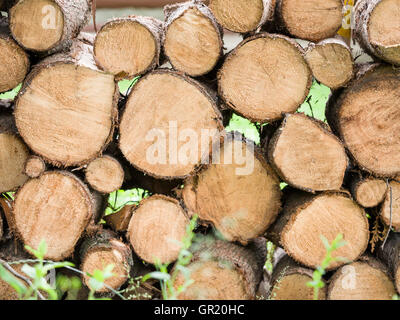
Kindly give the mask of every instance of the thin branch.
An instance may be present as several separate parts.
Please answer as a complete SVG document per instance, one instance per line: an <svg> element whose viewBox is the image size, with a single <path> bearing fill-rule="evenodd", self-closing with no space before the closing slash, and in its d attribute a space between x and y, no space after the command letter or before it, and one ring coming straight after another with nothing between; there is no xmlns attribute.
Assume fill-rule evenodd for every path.
<svg viewBox="0 0 400 320"><path fill-rule="evenodd" d="M382 244L382 249L383 249L386 243L392 228L392 209L393 201L392 196L393 198L393 193L391 185L389 183L388 179L386 179L386 183L389 190L390 198L390 222L387 234L386 233L385 239Z"/></svg>

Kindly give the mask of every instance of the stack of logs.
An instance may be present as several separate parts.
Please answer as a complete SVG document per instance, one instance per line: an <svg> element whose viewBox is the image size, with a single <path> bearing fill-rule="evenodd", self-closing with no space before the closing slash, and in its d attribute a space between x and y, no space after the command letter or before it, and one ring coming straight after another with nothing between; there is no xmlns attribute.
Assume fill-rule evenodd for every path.
<svg viewBox="0 0 400 320"><path fill-rule="evenodd" d="M0 92L9 91L22 82L22 88L14 101L0 101L0 193L15 191L14 200L0 199L0 258L11 263L27 255L22 246L37 247L43 239L47 244L46 260L74 260L87 274L113 263L115 276L109 279L99 294L126 287L128 278L146 272L156 261L173 264L178 257L190 218L198 214L202 233L216 233L220 240L207 237L196 246L189 268L194 283L180 295L179 299L254 299L259 294L258 287L267 280L270 287L265 299L313 299L313 291L306 284L327 253L321 235L331 242L341 233L346 243L332 255L343 258L329 264L320 299L391 299L400 289L400 181L400 71L394 67L400 65L400 0L358 0L354 11L353 36L376 61L367 65L356 65L347 42L336 36L342 25L344 6L341 0L197 0L165 6L165 22L148 17L132 16L110 20L95 35L82 33L92 14L93 0L0 0ZM296 111L308 96L313 79L331 88L332 94L326 109L327 124ZM152 194L138 205L126 206L120 212L104 217L108 194L118 190L139 187L148 190ZM237 134L228 134L223 129L233 112L262 125L261 149ZM266 251L266 237L285 250L270 277L263 273ZM207 130L203 145L220 145L220 162L202 161L209 156L201 147L199 139L189 139L188 130L198 138ZM223 31L243 34L243 41L231 52L224 54ZM127 95L119 95L118 80L140 77ZM245 165L235 157L233 162L228 159L237 148L253 166L246 174L238 174ZM161 137L167 141L166 154L153 146L158 136L152 129L165 129ZM0 299L16 299L10 287L0 280ZM295 39L307 40L310 44L304 49ZM185 280L179 276L175 285L179 286ZM290 185L281 192L281 181ZM82 280L86 287L90 285L86 275ZM377 233L381 225L385 233Z"/></svg>

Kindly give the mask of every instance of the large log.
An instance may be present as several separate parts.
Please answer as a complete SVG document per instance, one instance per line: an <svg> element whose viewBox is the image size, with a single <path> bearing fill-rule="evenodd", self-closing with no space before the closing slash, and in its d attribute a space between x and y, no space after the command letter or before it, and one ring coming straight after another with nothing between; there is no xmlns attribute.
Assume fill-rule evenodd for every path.
<svg viewBox="0 0 400 320"><path fill-rule="evenodd" d="M265 24L272 21L275 9L276 0L249 0L245 1L229 0L203 0L210 8L221 26L231 31L241 33L247 33L255 31L260 28Z"/></svg>
<svg viewBox="0 0 400 320"><path fill-rule="evenodd" d="M200 3L190 2L166 6L164 9L166 23L165 26L165 32L164 51L171 64L175 69L183 72L191 76L196 77L206 74L213 70L223 53L222 31L208 7Z"/></svg>
<svg viewBox="0 0 400 320"><path fill-rule="evenodd" d="M97 63L102 69L115 75L117 79L130 78L147 73L149 71L159 66L163 32L163 23L155 18L138 16L132 16L128 17L112 19L100 28L94 43L94 56Z"/></svg>
<svg viewBox="0 0 400 320"><path fill-rule="evenodd" d="M396 232L400 232L400 182L391 181L385 197L382 204L380 212L380 216L383 221L385 225L393 227Z"/></svg>
<svg viewBox="0 0 400 320"><path fill-rule="evenodd" d="M359 0L354 9L354 19L355 23L354 32L356 38L360 43L370 54L390 63L400 66L400 0Z"/></svg>
<svg viewBox="0 0 400 320"><path fill-rule="evenodd" d="M395 288L388 274L387 268L380 262L374 258L369 256L363 256L357 261L345 266L341 267L331 278L328 290L328 300L392 300L396 292Z"/></svg>
<svg viewBox="0 0 400 320"><path fill-rule="evenodd" d="M215 155L210 161L210 164L197 175L185 182L185 186L182 192L182 197L190 214L197 214L203 222L212 224L222 235L227 240L245 243L261 235L274 221L280 208L280 195L279 180L262 155L255 147L252 142L244 140L241 136L228 135L222 142L219 161L211 161L217 159Z"/></svg>
<svg viewBox="0 0 400 320"><path fill-rule="evenodd" d="M219 93L226 105L245 117L254 121L263 123L281 119L284 113L294 113L304 101L308 94L312 81L312 74L303 56L303 50L294 40L280 35L264 33L260 33L246 39L241 43L227 56L218 76Z"/></svg>
<svg viewBox="0 0 400 320"><path fill-rule="evenodd" d="M169 179L187 178L201 161L204 151L223 128L219 111L213 98L201 84L194 80L179 73L166 69L160 69L150 73L139 80L130 93L121 121L119 143L121 151L129 162L138 169L156 178ZM203 136L206 141L201 141Z"/></svg>
<svg viewBox="0 0 400 320"><path fill-rule="evenodd" d="M369 226L365 211L345 194L328 192L315 195L289 189L286 189L286 197L285 205L282 212L275 223L267 232L267 236L276 243L280 243L287 253L298 262L308 267L315 268L321 264L326 254L326 250L321 237L325 237L330 244L341 233L347 244L335 251L332 255L334 257L342 257L351 261L355 260L361 256L365 251L368 245L369 235ZM346 262L342 260L332 261L328 268L330 270L337 268Z"/></svg>
<svg viewBox="0 0 400 320"><path fill-rule="evenodd" d="M370 66L367 70L357 81L353 81L346 89L331 98L326 114L329 124L338 134L360 168L379 177L394 177L400 173L400 157L395 156L400 153L400 102L398 98L400 91L400 73L391 67L392 66Z"/></svg>
<svg viewBox="0 0 400 320"><path fill-rule="evenodd" d="M400 233L391 232L383 248L380 246L378 247L378 251L377 253L379 258L383 260L388 267L392 277L394 280L397 290L400 294Z"/></svg>
<svg viewBox="0 0 400 320"><path fill-rule="evenodd" d="M287 32L297 38L308 40L316 42L328 38L333 37L342 25L343 13L342 15L343 5L343 0L326 0L322 1L318 0L277 0L277 23L282 30Z"/></svg>
<svg viewBox="0 0 400 320"><path fill-rule="evenodd" d="M25 51L15 42L11 36L6 18L0 16L0 75L1 73L0 82L0 93L8 91L14 88L23 81L29 70L30 64L29 58Z"/></svg>
<svg viewBox="0 0 400 320"><path fill-rule="evenodd" d="M24 49L36 52L43 53L55 52L60 51L71 45L71 40L76 37L87 23L91 15L92 0L76 0L72 1L66 0L20 0L9 10L10 24L10 28L14 38Z"/></svg>
<svg viewBox="0 0 400 320"><path fill-rule="evenodd" d="M329 128L325 124L298 112L297 114L287 114L284 119L280 127L271 139L269 145L269 159L272 164L283 180L294 187L310 192L330 190L339 190L342 185L348 162L344 147L338 138L331 133Z"/></svg>
<svg viewBox="0 0 400 320"><path fill-rule="evenodd" d="M71 50L67 53L56 54L47 58L35 67L28 76L17 98L15 106L15 114L16 124L21 135L30 148L47 162L59 167L64 166L78 166L85 165L99 156L106 147L111 139L118 114L117 105L119 91L112 75L99 71L95 65L92 56L92 48L86 35L82 35L81 39L75 40Z"/></svg>

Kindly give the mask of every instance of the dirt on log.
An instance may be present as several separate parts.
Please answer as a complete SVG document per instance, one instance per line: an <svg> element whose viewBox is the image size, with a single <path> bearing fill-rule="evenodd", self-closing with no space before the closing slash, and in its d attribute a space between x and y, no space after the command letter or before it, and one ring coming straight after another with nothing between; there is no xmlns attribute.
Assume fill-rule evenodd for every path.
<svg viewBox="0 0 400 320"><path fill-rule="evenodd" d="M189 286L186 291L179 295L177 299L184 300L236 300L255 299L256 290L261 280L264 262L262 256L259 252L259 247L256 242L247 247L243 247L235 244L211 238L202 239L193 249L194 253L191 263L186 267L190 270L191 278L195 282ZM179 274L174 285L177 288L184 283L185 279L184 275Z"/></svg>
<svg viewBox="0 0 400 320"><path fill-rule="evenodd" d="M24 83L15 103L15 115L16 123L19 132L29 147L47 162L58 167L75 166L82 166L97 158L111 140L118 115L117 106L119 91L112 75L98 70L92 58L92 48L89 35L83 34L75 41L70 51L66 54L62 53L50 56L34 67Z"/></svg>
<svg viewBox="0 0 400 320"><path fill-rule="evenodd" d="M276 17L278 30L291 34L293 37L316 42L320 41L327 38L333 37L342 25L343 13L343 4L342 0L326 0L322 1L318 0L277 0Z"/></svg>
<svg viewBox="0 0 400 320"><path fill-rule="evenodd" d="M286 115L280 127L270 140L268 153L270 161L283 180L289 184L300 189L311 192L333 190L340 190L348 164L346 152L340 140L332 133L326 124L300 113L296 114L286 114Z"/></svg>
<svg viewBox="0 0 400 320"><path fill-rule="evenodd" d="M335 257L342 257L348 260L353 261L357 259L364 253L367 248L369 237L369 226L365 211L354 202L347 194L335 192L328 192L315 195L291 189L285 188L285 205L275 224L266 233L267 237L276 243L281 245L290 256L298 262L308 267L315 268L320 265L325 256L326 252L321 236L325 237L330 244L336 238L338 234L342 234L347 244L335 251L332 255ZM327 269L330 270L337 268L345 263L342 259L331 263Z"/></svg>
<svg viewBox="0 0 400 320"><path fill-rule="evenodd" d="M305 57L309 65L314 76L318 81L332 89L336 89L344 86L354 77L354 62L350 48L344 41L334 38L330 38L322 41L316 44L311 43L307 49Z"/></svg>
<svg viewBox="0 0 400 320"><path fill-rule="evenodd" d="M389 276L385 265L371 256L363 256L357 261L339 268L331 278L328 290L328 300L391 300L396 293L394 285Z"/></svg>
<svg viewBox="0 0 400 320"><path fill-rule="evenodd" d="M206 149L223 128L222 124L221 115L214 100L205 87L198 82L177 72L166 69L160 69L150 73L141 79L133 88L130 94L121 120L119 145L122 152L128 161L136 168L154 177L168 180L185 178L194 172L195 168L199 164Z"/></svg>
<svg viewBox="0 0 400 320"><path fill-rule="evenodd" d="M286 254L278 263L275 267L270 281L271 285L269 296L270 300L314 300L314 289L306 285L313 280L313 270L303 267L297 263ZM326 286L320 290L318 298L320 300L326 300Z"/></svg>
<svg viewBox="0 0 400 320"><path fill-rule="evenodd" d="M178 257L181 247L181 242L186 234L186 227L189 221L183 209L177 200L170 197L159 195L154 195L142 201L134 211L133 215L128 227L127 235L134 250L138 256L146 262L154 264L158 261L161 263L169 263L175 261Z"/></svg>
<svg viewBox="0 0 400 320"><path fill-rule="evenodd" d="M116 235L109 231L105 230L101 230L97 233L84 241L80 249L80 253L81 265L80 270L86 274L91 274L93 274L95 270L104 270L107 266L112 265L114 266L112 270L113 276L105 280L104 284L101 289L97 290L96 293L108 293L112 290L118 290L128 279L131 269L133 266L133 259L131 250L128 246L118 239ZM86 275L82 276L85 285L90 288L90 278Z"/></svg>
<svg viewBox="0 0 400 320"><path fill-rule="evenodd" d="M117 80L127 78L131 79L136 76L142 75L159 66L163 32L163 23L155 18L138 16L131 16L127 17L113 19L103 25L96 36L94 44L94 56L97 63L102 69L115 75Z"/></svg>
<svg viewBox="0 0 400 320"><path fill-rule="evenodd" d="M176 4L164 7L164 11L166 23L165 28L164 52L174 69L185 73L193 77L201 76L208 73L213 70L223 53L222 31L216 21L209 8L200 3L192 2L187 2L182 4Z"/></svg>
<svg viewBox="0 0 400 320"><path fill-rule="evenodd" d="M0 82L0 93L8 91L14 88L24 80L30 68L30 62L27 54L14 40L11 36L8 25L8 22L6 18L0 16L0 75L1 73Z"/></svg>
<svg viewBox="0 0 400 320"><path fill-rule="evenodd" d="M375 178L371 176L367 177L358 176L353 178L350 186L350 190L354 199L362 206L366 208L370 208L375 207L382 203L386 197L387 189L387 184L384 180Z"/></svg>
<svg viewBox="0 0 400 320"><path fill-rule="evenodd" d="M391 274L392 280L393 278L398 292L400 293L400 233L391 232L388 239L383 248L382 246L378 246L378 253L377 251L378 256L388 267Z"/></svg>
<svg viewBox="0 0 400 320"><path fill-rule="evenodd" d="M354 10L354 16L355 26L354 33L356 38L365 50L374 56L385 61L395 65L400 66L400 0L359 0L356 4Z"/></svg>
<svg viewBox="0 0 400 320"><path fill-rule="evenodd" d="M40 53L53 53L63 50L71 45L71 40L76 38L88 21L91 15L92 0L76 0L72 1L66 0L20 0L9 10L10 27L13 37L24 49Z"/></svg>
<svg viewBox="0 0 400 320"><path fill-rule="evenodd" d="M380 216L386 226L391 226L396 232L400 232L400 182L392 181L390 183L380 211Z"/></svg>
<svg viewBox="0 0 400 320"><path fill-rule="evenodd" d="M326 113L327 118L330 125L340 137L360 168L378 177L393 177L398 175L400 170L400 157L396 156L400 153L400 101L397 97L400 93L400 72L390 66L383 65L370 67L357 81L353 81L348 87L331 97Z"/></svg>
<svg viewBox="0 0 400 320"><path fill-rule="evenodd" d="M210 158L210 164L196 176L187 180L181 195L190 215L197 214L203 222L212 224L222 235L227 241L238 241L244 243L259 236L274 222L281 204L281 196L278 177L268 164L260 152L254 145L253 142L247 141L241 136L235 136L229 133L213 150L219 150L219 161L211 161L217 157Z"/></svg>
<svg viewBox="0 0 400 320"><path fill-rule="evenodd" d="M304 58L304 51L294 40L281 35L264 33L260 33L244 40L230 53L226 57L223 65L218 74L219 94L225 104L236 112L253 121L263 123L281 119L284 113L294 113L304 101L308 94L312 81L312 75L307 63Z"/></svg>

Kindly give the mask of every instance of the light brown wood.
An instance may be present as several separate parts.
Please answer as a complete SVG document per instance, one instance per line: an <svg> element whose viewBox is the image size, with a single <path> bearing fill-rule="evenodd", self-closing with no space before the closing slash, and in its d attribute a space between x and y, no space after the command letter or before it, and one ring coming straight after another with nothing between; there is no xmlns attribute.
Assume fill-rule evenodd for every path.
<svg viewBox="0 0 400 320"><path fill-rule="evenodd" d="M308 95L312 79L311 72L304 58L302 49L292 40L284 36L261 33L253 37L248 38L241 43L227 56L223 65L218 74L219 93L226 105L247 118L257 122L268 122L282 118L284 113L295 112Z"/></svg>
<svg viewBox="0 0 400 320"><path fill-rule="evenodd" d="M352 194L355 200L362 206L366 208L370 208L378 206L379 204L383 202L386 196L387 190L387 186L386 181L381 179L377 179L372 177L357 179L352 182L351 189Z"/></svg>
<svg viewBox="0 0 400 320"><path fill-rule="evenodd" d="M106 155L96 159L89 163L85 171L86 180L92 188L102 193L108 194L118 190L121 188L124 180L124 171L120 163L114 158L110 156Z"/></svg>
<svg viewBox="0 0 400 320"><path fill-rule="evenodd" d="M134 212L128 227L128 231L127 235L134 250L139 257L145 261L153 264L158 261L161 263L169 263L175 261L178 257L181 247L181 243L186 234L186 227L189 221L178 201L169 197L159 195L155 195L142 201Z"/></svg>
<svg viewBox="0 0 400 320"><path fill-rule="evenodd" d="M40 157L34 156L30 156L27 160L25 164L25 167L24 172L28 177L32 178L36 178L40 176L45 172L46 168L45 162Z"/></svg>
<svg viewBox="0 0 400 320"><path fill-rule="evenodd" d="M77 242L81 236L93 215L94 207L90 194L86 186L77 178L73 175L69 173L61 171L51 171L43 174L40 178L29 180L16 194L12 215L8 222L11 227L24 244L28 245L33 248L37 248L42 240L46 241L48 247L46 255L46 259L59 261L71 255Z"/></svg>
<svg viewBox="0 0 400 320"><path fill-rule="evenodd" d="M133 212L136 207L136 205L126 205L119 211L110 215L103 217L106 222L114 231L119 232L126 232L128 229L129 223L131 219Z"/></svg>
<svg viewBox="0 0 400 320"><path fill-rule="evenodd" d="M381 208L380 215L384 223L388 226L392 223L392 226L396 232L400 232L400 182L391 181L389 184L389 188L384 199L383 203ZM391 188L391 193L390 191Z"/></svg>
<svg viewBox="0 0 400 320"><path fill-rule="evenodd" d="M300 113L295 114L287 114L283 122L272 138L269 145L269 159L283 180L295 187L311 192L329 190L339 190L342 185L348 162L345 150L339 139L331 133L325 124L319 122Z"/></svg>

